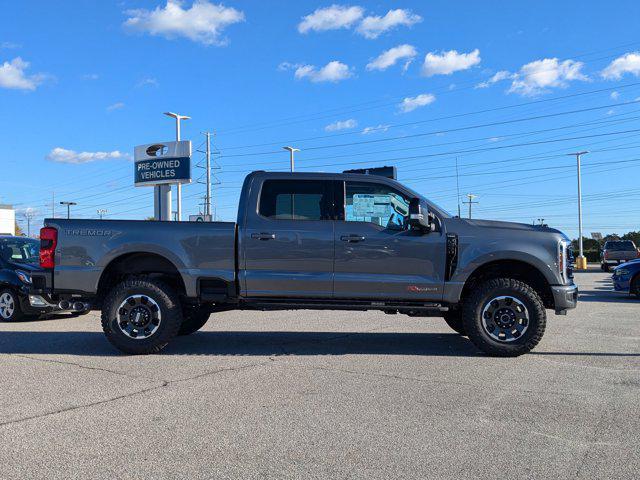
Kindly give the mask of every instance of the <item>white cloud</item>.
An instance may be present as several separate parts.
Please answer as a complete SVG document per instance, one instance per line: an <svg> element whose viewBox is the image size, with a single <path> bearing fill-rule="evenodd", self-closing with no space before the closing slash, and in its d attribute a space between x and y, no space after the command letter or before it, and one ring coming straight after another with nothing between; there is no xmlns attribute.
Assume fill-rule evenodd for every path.
<svg viewBox="0 0 640 480"><path fill-rule="evenodd" d="M183 37L207 45L224 45L227 41L220 36L227 26L244 21L245 17L243 12L220 4L214 4L206 0L194 0L190 8L183 8L182 0L168 0L164 7L159 6L152 10L141 9L129 10L125 12L129 17L124 23L125 27L135 31L145 32L171 39L178 37Z"/></svg>
<svg viewBox="0 0 640 480"><path fill-rule="evenodd" d="M0 88L24 90L34 91L45 79L47 75L39 74L28 75L26 72L30 64L18 56L9 62L4 62L0 67Z"/></svg>
<svg viewBox="0 0 640 480"><path fill-rule="evenodd" d="M602 77L606 79L619 79L626 73L630 73L636 76L640 76L640 52L631 52L619 57L610 63L601 73Z"/></svg>
<svg viewBox="0 0 640 480"><path fill-rule="evenodd" d="M476 85L474 88L478 89L479 88L487 88L491 85L496 83L514 77L509 71L502 70L497 72L489 79Z"/></svg>
<svg viewBox="0 0 640 480"><path fill-rule="evenodd" d="M160 86L156 78L150 77L146 77L148 78L144 78L135 85L138 87L143 87L148 86L152 87L156 87Z"/></svg>
<svg viewBox="0 0 640 480"><path fill-rule="evenodd" d="M465 70L477 65L481 62L480 53L478 48L469 53L459 53L455 50L443 52L439 55L431 52L426 55L422 68L422 74L426 76L440 75L448 75L458 71Z"/></svg>
<svg viewBox="0 0 640 480"><path fill-rule="evenodd" d="M385 51L376 58L366 65L367 70L384 70L396 64L399 60L408 59L407 65L417 54L416 48L408 44L403 44Z"/></svg>
<svg viewBox="0 0 640 480"><path fill-rule="evenodd" d="M366 135L379 132L385 132L389 129L390 125L386 125L380 124L379 125L366 127L360 132L364 135Z"/></svg>
<svg viewBox="0 0 640 480"><path fill-rule="evenodd" d="M403 113L407 113L412 111L416 109L433 103L436 99L435 95L431 94L421 94L414 97L408 97L404 98L399 107Z"/></svg>
<svg viewBox="0 0 640 480"><path fill-rule="evenodd" d="M4 42L0 42L0 49L13 49L20 48L20 46L19 44L7 41L2 41Z"/></svg>
<svg viewBox="0 0 640 480"><path fill-rule="evenodd" d="M361 19L364 13L364 8L357 6L350 6L332 5L329 7L319 8L309 15L305 16L298 26L299 33L306 33L310 31L322 31L346 28L350 28L356 22Z"/></svg>
<svg viewBox="0 0 640 480"><path fill-rule="evenodd" d="M109 112L121 109L125 107L125 104L122 102L117 102L109 106L105 109Z"/></svg>
<svg viewBox="0 0 640 480"><path fill-rule="evenodd" d="M323 67L318 69L315 65L306 65L298 66L295 71L295 79L301 79L306 78L313 82L337 82L351 77L352 73L348 65L334 60Z"/></svg>
<svg viewBox="0 0 640 480"><path fill-rule="evenodd" d="M585 82L589 78L580 72L584 64L573 60L567 60L559 62L557 58L551 58L531 62L523 66L517 73L512 76L513 81L508 93L516 93L525 96L535 96L546 92L550 88L566 88L571 81L580 80Z"/></svg>
<svg viewBox="0 0 640 480"><path fill-rule="evenodd" d="M383 33L398 26L411 26L422 21L422 17L413 13L409 10L403 9L390 10L383 16L368 16L363 19L356 29L358 33L369 39L374 39Z"/></svg>
<svg viewBox="0 0 640 480"><path fill-rule="evenodd" d="M610 94L610 98L614 100L616 100L620 97L620 93L617 91L612 91Z"/></svg>
<svg viewBox="0 0 640 480"><path fill-rule="evenodd" d="M81 77L85 80L95 80L99 79L99 75L94 73L88 73L90 74L85 74Z"/></svg>
<svg viewBox="0 0 640 480"><path fill-rule="evenodd" d="M349 119L342 121L337 121L325 126L324 130L330 132L354 128L358 125L356 119Z"/></svg>
<svg viewBox="0 0 640 480"><path fill-rule="evenodd" d="M116 150L109 152L78 152L59 147L55 147L46 157L46 159L55 162L73 164L82 164L100 160L123 159L128 160L132 157L130 155Z"/></svg>

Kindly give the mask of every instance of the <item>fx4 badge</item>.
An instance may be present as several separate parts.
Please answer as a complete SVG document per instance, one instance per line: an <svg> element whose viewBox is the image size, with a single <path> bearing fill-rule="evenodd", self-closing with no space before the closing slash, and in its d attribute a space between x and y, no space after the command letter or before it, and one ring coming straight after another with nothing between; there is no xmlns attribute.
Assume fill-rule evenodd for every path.
<svg viewBox="0 0 640 480"><path fill-rule="evenodd" d="M429 287L413 285L409 285L411 286L407 286L407 291L414 293L418 293L433 292L437 291L437 287Z"/></svg>

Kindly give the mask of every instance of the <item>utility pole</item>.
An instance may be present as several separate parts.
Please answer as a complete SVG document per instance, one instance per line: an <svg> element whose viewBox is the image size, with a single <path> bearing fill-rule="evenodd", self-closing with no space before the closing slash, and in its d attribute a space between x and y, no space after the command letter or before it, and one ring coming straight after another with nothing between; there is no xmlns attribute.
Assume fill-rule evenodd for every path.
<svg viewBox="0 0 640 480"><path fill-rule="evenodd" d="M23 215L27 222L27 236L30 237L30 224L32 219L35 215L35 212L32 208L28 207L30 208L25 209L23 213Z"/></svg>
<svg viewBox="0 0 640 480"><path fill-rule="evenodd" d="M292 147L293 146L284 146L282 148L290 152L290 171L294 173L294 166L295 168L294 159L294 152L296 152L300 151L300 149Z"/></svg>
<svg viewBox="0 0 640 480"><path fill-rule="evenodd" d="M579 245L579 255L576 259L575 265L578 270L587 270L587 262L584 256L583 247L582 213L581 177L581 159L582 155L588 154L588 151L580 151L574 153L566 154L569 156L575 156L577 163L577 183L578 205L578 217L579 237L578 241Z"/></svg>
<svg viewBox="0 0 640 480"><path fill-rule="evenodd" d="M181 140L181 128L180 121L192 118L191 117L171 112L165 112L164 114L175 119L176 121L176 142ZM180 182L176 186L176 191L177 197L176 202L177 216L177 220L180 221L182 217L182 186ZM166 186L170 191L170 185ZM160 188L165 187L161 185ZM169 196L169 203L170 201L170 194Z"/></svg>
<svg viewBox="0 0 640 480"><path fill-rule="evenodd" d="M459 183L458 162L458 158L456 155L456 179L457 197L458 217L459 218L461 218L460 194Z"/></svg>
<svg viewBox="0 0 640 480"><path fill-rule="evenodd" d="M211 148L210 139L211 135L210 132L205 132L206 140L206 171L205 175L206 185L205 211L205 215L211 215L212 198L211 197Z"/></svg>
<svg viewBox="0 0 640 480"><path fill-rule="evenodd" d="M98 209L97 212L98 216L99 214L99 219L102 220L104 215L108 212L107 211L106 209Z"/></svg>
<svg viewBox="0 0 640 480"><path fill-rule="evenodd" d="M465 201L461 203L468 204L468 218L471 219L472 217L472 204L476 204L480 203L472 200L477 197L477 195L469 193L466 196L468 197L468 201Z"/></svg>
<svg viewBox="0 0 640 480"><path fill-rule="evenodd" d="M62 205L66 205L67 207L67 219L71 218L70 217L70 207L73 206L77 205L77 203L76 202L62 201L59 203Z"/></svg>

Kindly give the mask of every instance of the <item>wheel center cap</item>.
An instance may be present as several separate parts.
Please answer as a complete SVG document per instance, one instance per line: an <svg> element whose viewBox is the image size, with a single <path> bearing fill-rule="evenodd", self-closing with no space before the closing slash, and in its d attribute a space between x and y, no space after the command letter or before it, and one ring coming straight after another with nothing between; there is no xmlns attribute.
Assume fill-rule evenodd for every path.
<svg viewBox="0 0 640 480"><path fill-rule="evenodd" d="M496 312L494 317L496 322L500 327L505 328L511 327L515 322L515 313L511 310L506 308L502 308Z"/></svg>
<svg viewBox="0 0 640 480"><path fill-rule="evenodd" d="M134 326L139 327L143 327L147 325L150 321L151 317L150 313L148 309L140 306L139 306L132 309L129 314L129 320Z"/></svg>

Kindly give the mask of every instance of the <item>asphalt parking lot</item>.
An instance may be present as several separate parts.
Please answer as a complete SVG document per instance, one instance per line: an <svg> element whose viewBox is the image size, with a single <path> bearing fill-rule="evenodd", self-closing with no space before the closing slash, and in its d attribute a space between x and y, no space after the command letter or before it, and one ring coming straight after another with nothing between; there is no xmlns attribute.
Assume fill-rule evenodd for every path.
<svg viewBox="0 0 640 480"><path fill-rule="evenodd" d="M579 307L563 318L550 313L546 336L534 353L514 359L485 358L466 339L450 331L443 320L358 312L231 312L215 315L201 332L175 340L161 355L137 357L119 355L103 338L97 315L0 325L0 478L48 478L523 478L639 478L640 454L640 301L612 292L608 275L594 269L576 276L582 292Z"/></svg>

